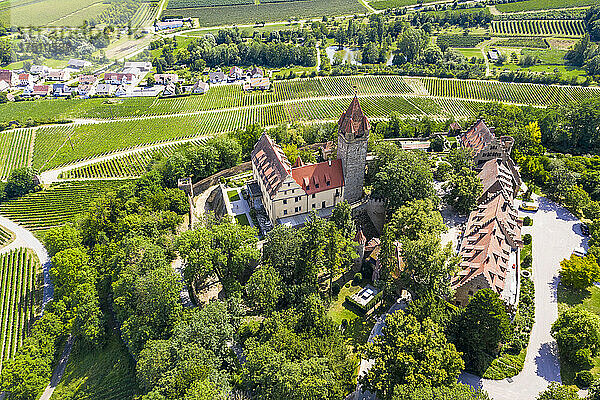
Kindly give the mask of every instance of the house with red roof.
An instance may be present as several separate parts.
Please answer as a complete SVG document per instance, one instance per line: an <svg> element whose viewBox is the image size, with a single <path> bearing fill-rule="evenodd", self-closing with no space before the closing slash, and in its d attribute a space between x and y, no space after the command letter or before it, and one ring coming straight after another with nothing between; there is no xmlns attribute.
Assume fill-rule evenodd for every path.
<svg viewBox="0 0 600 400"><path fill-rule="evenodd" d="M348 175L344 170L346 164L349 171L363 175L357 178L351 177L352 181L363 183L366 158L366 142L370 125L359 106L357 97L340 119L339 135L344 135L344 140L349 140L351 144L364 142L365 156L362 160L352 158L361 153L355 151L350 158L345 152L354 150L354 145L346 144L345 149L338 150L338 158L318 163L306 164L300 159L295 160L294 164L290 163L280 146L271 139L267 134L263 134L255 146L251 154L251 158L254 180L251 185L257 186L262 194L262 205L272 223L286 223L294 226L301 225L313 210L323 217L328 217L335 205L345 199L346 182ZM359 134L359 138L354 137Z"/></svg>

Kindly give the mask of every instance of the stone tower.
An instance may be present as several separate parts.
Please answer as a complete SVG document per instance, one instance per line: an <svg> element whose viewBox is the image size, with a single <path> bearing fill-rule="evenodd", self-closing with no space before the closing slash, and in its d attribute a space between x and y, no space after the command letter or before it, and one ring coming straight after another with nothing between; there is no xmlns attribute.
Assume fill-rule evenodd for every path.
<svg viewBox="0 0 600 400"><path fill-rule="evenodd" d="M363 113L357 97L355 96L348 108L341 116L338 123L337 157L342 161L345 189L344 187L344 199L351 203L362 198L366 163L367 145L370 129L370 124L367 118Z"/></svg>

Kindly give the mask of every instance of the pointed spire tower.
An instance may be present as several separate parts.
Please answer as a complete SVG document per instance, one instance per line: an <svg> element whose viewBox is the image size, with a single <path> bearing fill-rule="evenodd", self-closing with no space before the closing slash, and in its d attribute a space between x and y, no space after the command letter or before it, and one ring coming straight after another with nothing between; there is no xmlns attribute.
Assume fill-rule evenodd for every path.
<svg viewBox="0 0 600 400"><path fill-rule="evenodd" d="M341 116L338 122L337 156L342 162L345 186L344 189L344 199L351 203L361 199L363 194L363 188L366 164L367 146L370 129L370 124L363 112L358 99L357 93L347 109Z"/></svg>

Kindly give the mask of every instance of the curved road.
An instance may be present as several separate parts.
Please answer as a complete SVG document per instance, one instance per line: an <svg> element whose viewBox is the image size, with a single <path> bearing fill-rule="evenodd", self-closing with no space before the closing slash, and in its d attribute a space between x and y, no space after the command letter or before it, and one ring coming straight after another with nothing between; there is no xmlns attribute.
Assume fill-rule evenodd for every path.
<svg viewBox="0 0 600 400"><path fill-rule="evenodd" d="M520 211L520 215L529 215L534 219L533 227L523 227L523 233L531 233L533 238L533 277L535 288L535 320L528 348L523 371L513 378L498 381L483 379L470 374L463 373L459 380L472 386L484 388L494 400L532 400L553 381L561 382L556 343L550 334L551 326L558 316L557 299L558 272L560 268L560 261L570 256L575 247L587 247L587 239L581 233L578 220L564 208L545 198L539 198L539 212L526 214Z"/></svg>
<svg viewBox="0 0 600 400"><path fill-rule="evenodd" d="M5 247L0 250L0 254L5 253L13 249L22 247L32 249L38 257L43 269L43 273L44 281L43 290L42 313L47 303L52 299L54 290L50 277L50 256L41 242L28 230L9 219L0 215L0 225L4 226L15 234L15 240Z"/></svg>

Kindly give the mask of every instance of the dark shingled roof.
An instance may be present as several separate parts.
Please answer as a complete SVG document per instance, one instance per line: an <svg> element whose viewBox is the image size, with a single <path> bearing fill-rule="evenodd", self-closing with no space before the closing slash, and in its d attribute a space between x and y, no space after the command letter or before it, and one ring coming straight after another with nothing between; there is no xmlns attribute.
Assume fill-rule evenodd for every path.
<svg viewBox="0 0 600 400"><path fill-rule="evenodd" d="M355 96L348 108L341 116L338 122L341 131L347 133L351 133L355 134L366 131L370 130L370 124L367 118L362 111L361 107L358 100L357 96Z"/></svg>
<svg viewBox="0 0 600 400"><path fill-rule="evenodd" d="M263 134L256 144L251 154L251 158L254 165L255 165L262 180L265 184L268 192L271 197L275 194L288 175L291 175L291 167L289 162L280 146L275 143L268 135Z"/></svg>

